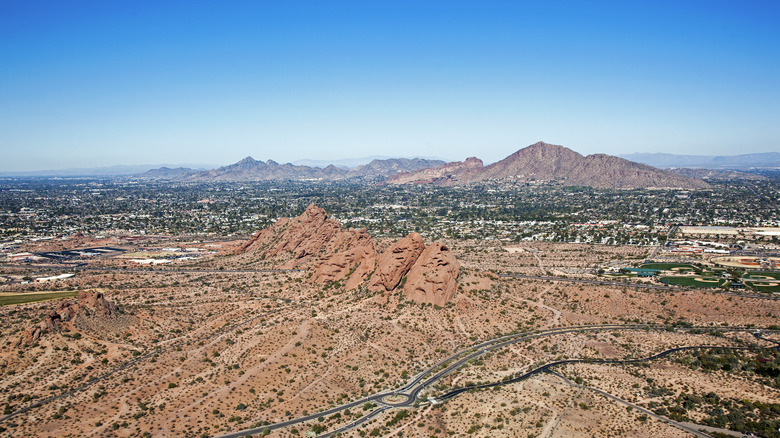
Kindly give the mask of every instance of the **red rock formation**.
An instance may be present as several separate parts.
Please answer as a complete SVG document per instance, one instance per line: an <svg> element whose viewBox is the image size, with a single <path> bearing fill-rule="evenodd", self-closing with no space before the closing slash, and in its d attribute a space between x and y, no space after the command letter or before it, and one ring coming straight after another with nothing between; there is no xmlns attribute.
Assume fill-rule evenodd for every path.
<svg viewBox="0 0 780 438"><path fill-rule="evenodd" d="M295 260L307 259L314 255L331 254L335 252L334 246L342 244L344 239L333 239L336 235L343 232L338 223L334 220L328 218L324 210L312 204L308 206L304 213L294 218L281 218L274 225L259 232L239 249L238 252L259 252L262 257L271 258L286 253L293 253Z"/></svg>
<svg viewBox="0 0 780 438"><path fill-rule="evenodd" d="M108 318L116 315L118 310L116 305L106 299L102 293L94 291L79 291L77 295L77 303L67 301L59 303L57 307L53 310L39 323L28 327L22 334L16 344L18 346L27 346L36 342L46 333L51 333L59 331L65 324L81 314L88 316L98 316Z"/></svg>
<svg viewBox="0 0 780 438"><path fill-rule="evenodd" d="M356 231L357 235L355 241L350 248L327 257L314 266L312 278L314 282L322 284L331 281L338 281L346 279L345 287L349 290L359 287L376 266L377 254L374 241L364 228Z"/></svg>
<svg viewBox="0 0 780 438"><path fill-rule="evenodd" d="M255 252L264 259L277 259L277 266L281 268L310 267L312 281L319 284L342 280L346 289L356 289L367 282L369 290L376 292L390 292L397 288L404 276L410 275L406 289L409 299L421 302L443 305L454 295L460 264L443 244L433 244L426 249L422 236L415 232L399 240L379 256L374 241L365 229L342 229L336 221L328 218L324 210L311 204L300 217L280 219L272 226L259 232L239 249L240 253Z"/></svg>
<svg viewBox="0 0 780 438"><path fill-rule="evenodd" d="M365 229L344 229L334 220L329 218L324 210L313 204L308 206L304 213L297 217L279 219L274 225L259 232L239 249L238 252L256 252L264 259L279 258L279 268L292 268L310 266L313 270L313 281L322 284L332 281L346 280L347 289L357 288L374 269L377 257L376 244Z"/></svg>
<svg viewBox="0 0 780 438"><path fill-rule="evenodd" d="M421 303L426 303L443 306L452 298L456 290L460 264L451 251L444 245L440 243L435 243L430 245L425 249L407 274L407 280L404 286L405 298Z"/></svg>
<svg viewBox="0 0 780 438"><path fill-rule="evenodd" d="M411 268L425 248L424 242L422 237L419 233L413 232L398 241L384 252L379 258L376 270L369 282L369 290L374 291L391 291L395 289L403 278Z"/></svg>
<svg viewBox="0 0 780 438"><path fill-rule="evenodd" d="M113 302L109 301L105 298L103 293L95 291L85 291L83 290L78 292L77 297L77 306L80 313L91 316L111 317L117 314L118 308Z"/></svg>

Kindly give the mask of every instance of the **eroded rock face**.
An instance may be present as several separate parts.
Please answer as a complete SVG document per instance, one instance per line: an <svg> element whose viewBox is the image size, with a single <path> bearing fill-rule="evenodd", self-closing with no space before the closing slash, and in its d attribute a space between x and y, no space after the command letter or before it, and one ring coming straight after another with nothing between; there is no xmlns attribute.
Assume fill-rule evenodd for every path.
<svg viewBox="0 0 780 438"><path fill-rule="evenodd" d="M408 299L443 306L454 294L460 265L446 246L436 243L426 249L422 236L414 232L396 242L380 255L377 251L377 244L365 229L344 229L334 220L328 218L324 210L312 204L299 217L279 219L274 225L259 232L239 249L240 253L254 252L264 259L274 259L278 268L310 268L312 282L320 284L342 280L347 291L367 285L368 289L375 292L389 292L397 289L403 278L408 275L405 289Z"/></svg>
<svg viewBox="0 0 780 438"><path fill-rule="evenodd" d="M343 239L334 239L338 234L344 232L336 221L328 218L324 210L312 204L300 216L293 218L281 218L272 226L262 230L240 248L237 252L258 252L261 257L271 258L287 252L294 253L294 261L306 260L314 256L336 253L335 247L343 243ZM293 261L292 265L301 264Z"/></svg>
<svg viewBox="0 0 780 438"><path fill-rule="evenodd" d="M398 241L384 252L378 259L376 270L369 282L369 290L374 291L392 291L397 287L401 280L409 271L425 248L424 242L422 237L419 233L413 232Z"/></svg>
<svg viewBox="0 0 780 438"><path fill-rule="evenodd" d="M95 316L107 318L111 318L117 314L118 310L117 306L113 303L107 300L102 293L95 291L79 291L77 295L77 302L62 302L53 310L39 323L28 327L22 334L16 344L18 346L28 346L38 341L44 334L57 332L61 330L64 325L80 314L87 316Z"/></svg>
<svg viewBox="0 0 780 438"><path fill-rule="evenodd" d="M323 284L328 282L346 280L347 289L354 289L362 284L370 272L374 270L377 258L376 243L365 229L344 229L334 220L329 218L324 210L313 204L308 206L304 213L297 217L279 219L274 225L259 232L239 249L238 253L255 252L263 259L278 259L277 267L285 269L309 267L313 270L312 280L317 283Z"/></svg>
<svg viewBox="0 0 780 438"><path fill-rule="evenodd" d="M101 292L93 291L79 291L77 295L78 303L77 301L78 311L91 316L96 316L111 317L117 314L118 308L114 303L106 299Z"/></svg>
<svg viewBox="0 0 780 438"><path fill-rule="evenodd" d="M420 303L427 303L440 306L445 305L453 296L456 290L460 264L448 247L440 243L433 243L425 249L407 274L407 280L404 286L404 291L406 298Z"/></svg>
<svg viewBox="0 0 780 438"><path fill-rule="evenodd" d="M349 290L359 287L374 269L377 261L377 253L374 241L364 228L356 231L350 230L357 234L353 243L349 244L350 248L326 257L313 267L312 281L322 284L332 281L340 281L346 279L345 287Z"/></svg>

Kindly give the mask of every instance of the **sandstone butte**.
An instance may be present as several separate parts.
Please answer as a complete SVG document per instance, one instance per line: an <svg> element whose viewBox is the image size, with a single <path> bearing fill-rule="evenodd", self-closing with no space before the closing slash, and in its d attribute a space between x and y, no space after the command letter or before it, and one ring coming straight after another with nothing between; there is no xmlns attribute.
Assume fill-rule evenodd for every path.
<svg viewBox="0 0 780 438"><path fill-rule="evenodd" d="M454 255L445 245L438 243L433 243L423 251L407 275L407 280L404 286L404 291L407 298L413 301L441 306L447 303L452 297L456 289L460 265Z"/></svg>
<svg viewBox="0 0 780 438"><path fill-rule="evenodd" d="M77 299L75 303L68 301L62 302L43 319L40 323L29 326L21 335L17 342L17 346L28 346L34 344L46 333L58 332L65 325L79 316L90 316L104 318L110 318L116 315L118 311L117 306L113 303L105 298L101 292L83 290L78 292Z"/></svg>
<svg viewBox="0 0 780 438"><path fill-rule="evenodd" d="M419 233L414 232L394 243L380 255L377 250L378 245L365 229L344 229L322 209L312 203L299 217L279 219L274 225L258 232L237 251L241 253L255 253L263 259L276 261L276 266L283 269L308 268L312 273L312 281L319 284L342 281L349 291L364 286L370 291L387 293L396 290L407 277L403 289L406 297L417 302L444 305L451 299L456 290L460 264L446 246L440 243L434 243L427 247Z"/></svg>
<svg viewBox="0 0 780 438"><path fill-rule="evenodd" d="M405 275L409 272L424 250L425 246L422 236L419 233L413 232L407 236L399 240L385 251L381 256L378 261L377 267L369 283L368 289L372 291L392 291L397 287Z"/></svg>

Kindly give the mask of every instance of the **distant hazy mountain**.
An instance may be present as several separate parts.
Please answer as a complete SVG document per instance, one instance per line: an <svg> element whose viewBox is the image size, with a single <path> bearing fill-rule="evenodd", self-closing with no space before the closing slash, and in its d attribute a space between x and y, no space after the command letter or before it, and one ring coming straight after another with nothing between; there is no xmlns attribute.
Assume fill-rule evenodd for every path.
<svg viewBox="0 0 780 438"><path fill-rule="evenodd" d="M270 160L264 162L248 157L236 163L207 171L187 173L181 175L175 179L186 181L248 181L271 180L335 180L351 178L384 178L402 172L414 171L420 169L438 166L445 162L437 160L398 158L382 160L374 160L366 164L350 169L339 168L331 164L323 168L300 165L294 165L289 163L283 164Z"/></svg>
<svg viewBox="0 0 780 438"><path fill-rule="evenodd" d="M466 184L488 180L507 180L520 181L543 180L556 180L568 185L578 185L605 188L648 188L652 187L695 188L709 187L704 181L679 175L643 164L632 162L622 158L601 154L583 156L565 147L539 142L520 150L502 160L485 167L479 159L471 158L462 163L449 163L437 169L430 169L397 175L388 179L388 183L396 184L415 183L431 183L448 186Z"/></svg>
<svg viewBox="0 0 780 438"><path fill-rule="evenodd" d="M189 168L181 167L175 168L161 167L156 169L152 169L144 173L135 176L143 178L160 179L169 179L177 177L185 174L198 172L202 170L196 170Z"/></svg>
<svg viewBox="0 0 780 438"><path fill-rule="evenodd" d="M674 168L668 170L671 172L688 177L706 180L752 180L756 181L761 180L767 180L768 178L761 175L733 170L698 169L684 168Z"/></svg>
<svg viewBox="0 0 780 438"><path fill-rule="evenodd" d="M297 165L315 167L324 168L331 165L341 168L349 169L368 164L374 161L383 161L402 157L395 157L374 155L369 157L328 160L319 160L303 159L292 162L293 165ZM440 161L445 162L437 157L413 157L429 160Z"/></svg>
<svg viewBox="0 0 780 438"><path fill-rule="evenodd" d="M737 169L760 168L780 168L780 153L776 152L769 152L765 153L760 153L726 156L680 155L661 153L636 153L621 155L619 156L628 160L642 163L661 168L693 168L716 169Z"/></svg>
<svg viewBox="0 0 780 438"><path fill-rule="evenodd" d="M0 172L0 176L21 177L113 177L137 175L149 171L153 169L169 167L183 167L201 170L214 167L213 165L195 164L181 164L177 165L163 164L155 165L120 165L105 167L56 169L52 170L10 172Z"/></svg>

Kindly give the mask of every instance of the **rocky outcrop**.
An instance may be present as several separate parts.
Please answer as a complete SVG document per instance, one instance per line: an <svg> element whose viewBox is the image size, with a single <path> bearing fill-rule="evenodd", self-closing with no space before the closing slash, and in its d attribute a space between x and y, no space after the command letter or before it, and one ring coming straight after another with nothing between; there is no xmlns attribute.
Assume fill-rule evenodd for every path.
<svg viewBox="0 0 780 438"><path fill-rule="evenodd" d="M377 253L373 239L369 236L365 229L357 230L358 236L353 247L326 257L313 267L312 281L321 284L333 281L340 281L346 279L345 286L348 290L355 289L361 285L375 268L377 259Z"/></svg>
<svg viewBox="0 0 780 438"><path fill-rule="evenodd" d="M379 257L376 270L370 280L368 288L372 291L391 291L395 289L417 260L420 255L425 249L425 245L422 237L419 233L413 232L398 241L388 249Z"/></svg>
<svg viewBox="0 0 780 438"><path fill-rule="evenodd" d="M44 334L57 332L61 330L64 325L81 315L89 317L111 318L117 315L118 309L116 305L106 299L102 293L95 291L79 291L77 295L77 300L75 303L70 301L60 302L55 309L48 313L40 323L32 325L26 328L15 345L20 346L28 346L33 344L39 340Z"/></svg>
<svg viewBox="0 0 780 438"><path fill-rule="evenodd" d="M118 311L118 307L112 302L106 299L103 293L95 291L79 291L77 295L77 306L80 313L89 316L95 316L107 318L115 316Z"/></svg>
<svg viewBox="0 0 780 438"><path fill-rule="evenodd" d="M451 299L456 290L460 264L448 247L440 243L435 243L430 245L423 251L407 274L407 280L404 286L404 291L406 298L417 302L443 306Z"/></svg>
<svg viewBox="0 0 780 438"><path fill-rule="evenodd" d="M445 304L454 294L459 271L459 264L447 247L439 243L431 244L427 249L420 233L414 232L394 243L379 256L377 249L377 244L365 229L342 229L336 221L328 218L324 210L311 204L303 214L295 218L282 218L272 226L257 233L239 249L239 253L253 253L281 268L309 268L312 281L318 284L341 282L348 291L367 285L367 290L384 293L396 290L408 274L407 297L412 300L440 305Z"/></svg>
<svg viewBox="0 0 780 438"><path fill-rule="evenodd" d="M263 259L276 259L276 266L285 269L310 267L313 271L312 278L316 283L323 284L328 282L345 280L348 288L355 288L362 284L374 269L377 257L376 243L365 229L344 229L334 220L329 218L323 209L312 204L298 217L280 219L272 226L257 233L237 251L241 253L255 252Z"/></svg>
<svg viewBox="0 0 780 438"><path fill-rule="evenodd" d="M364 229L357 230L353 229L344 230L335 220L329 218L324 210L312 204L298 217L280 219L272 226L257 233L247 242L239 248L238 252L257 252L262 259L278 258L287 259L279 268L293 268L328 259L336 254L349 251L355 248L361 247L369 249L375 246L373 240Z"/></svg>

